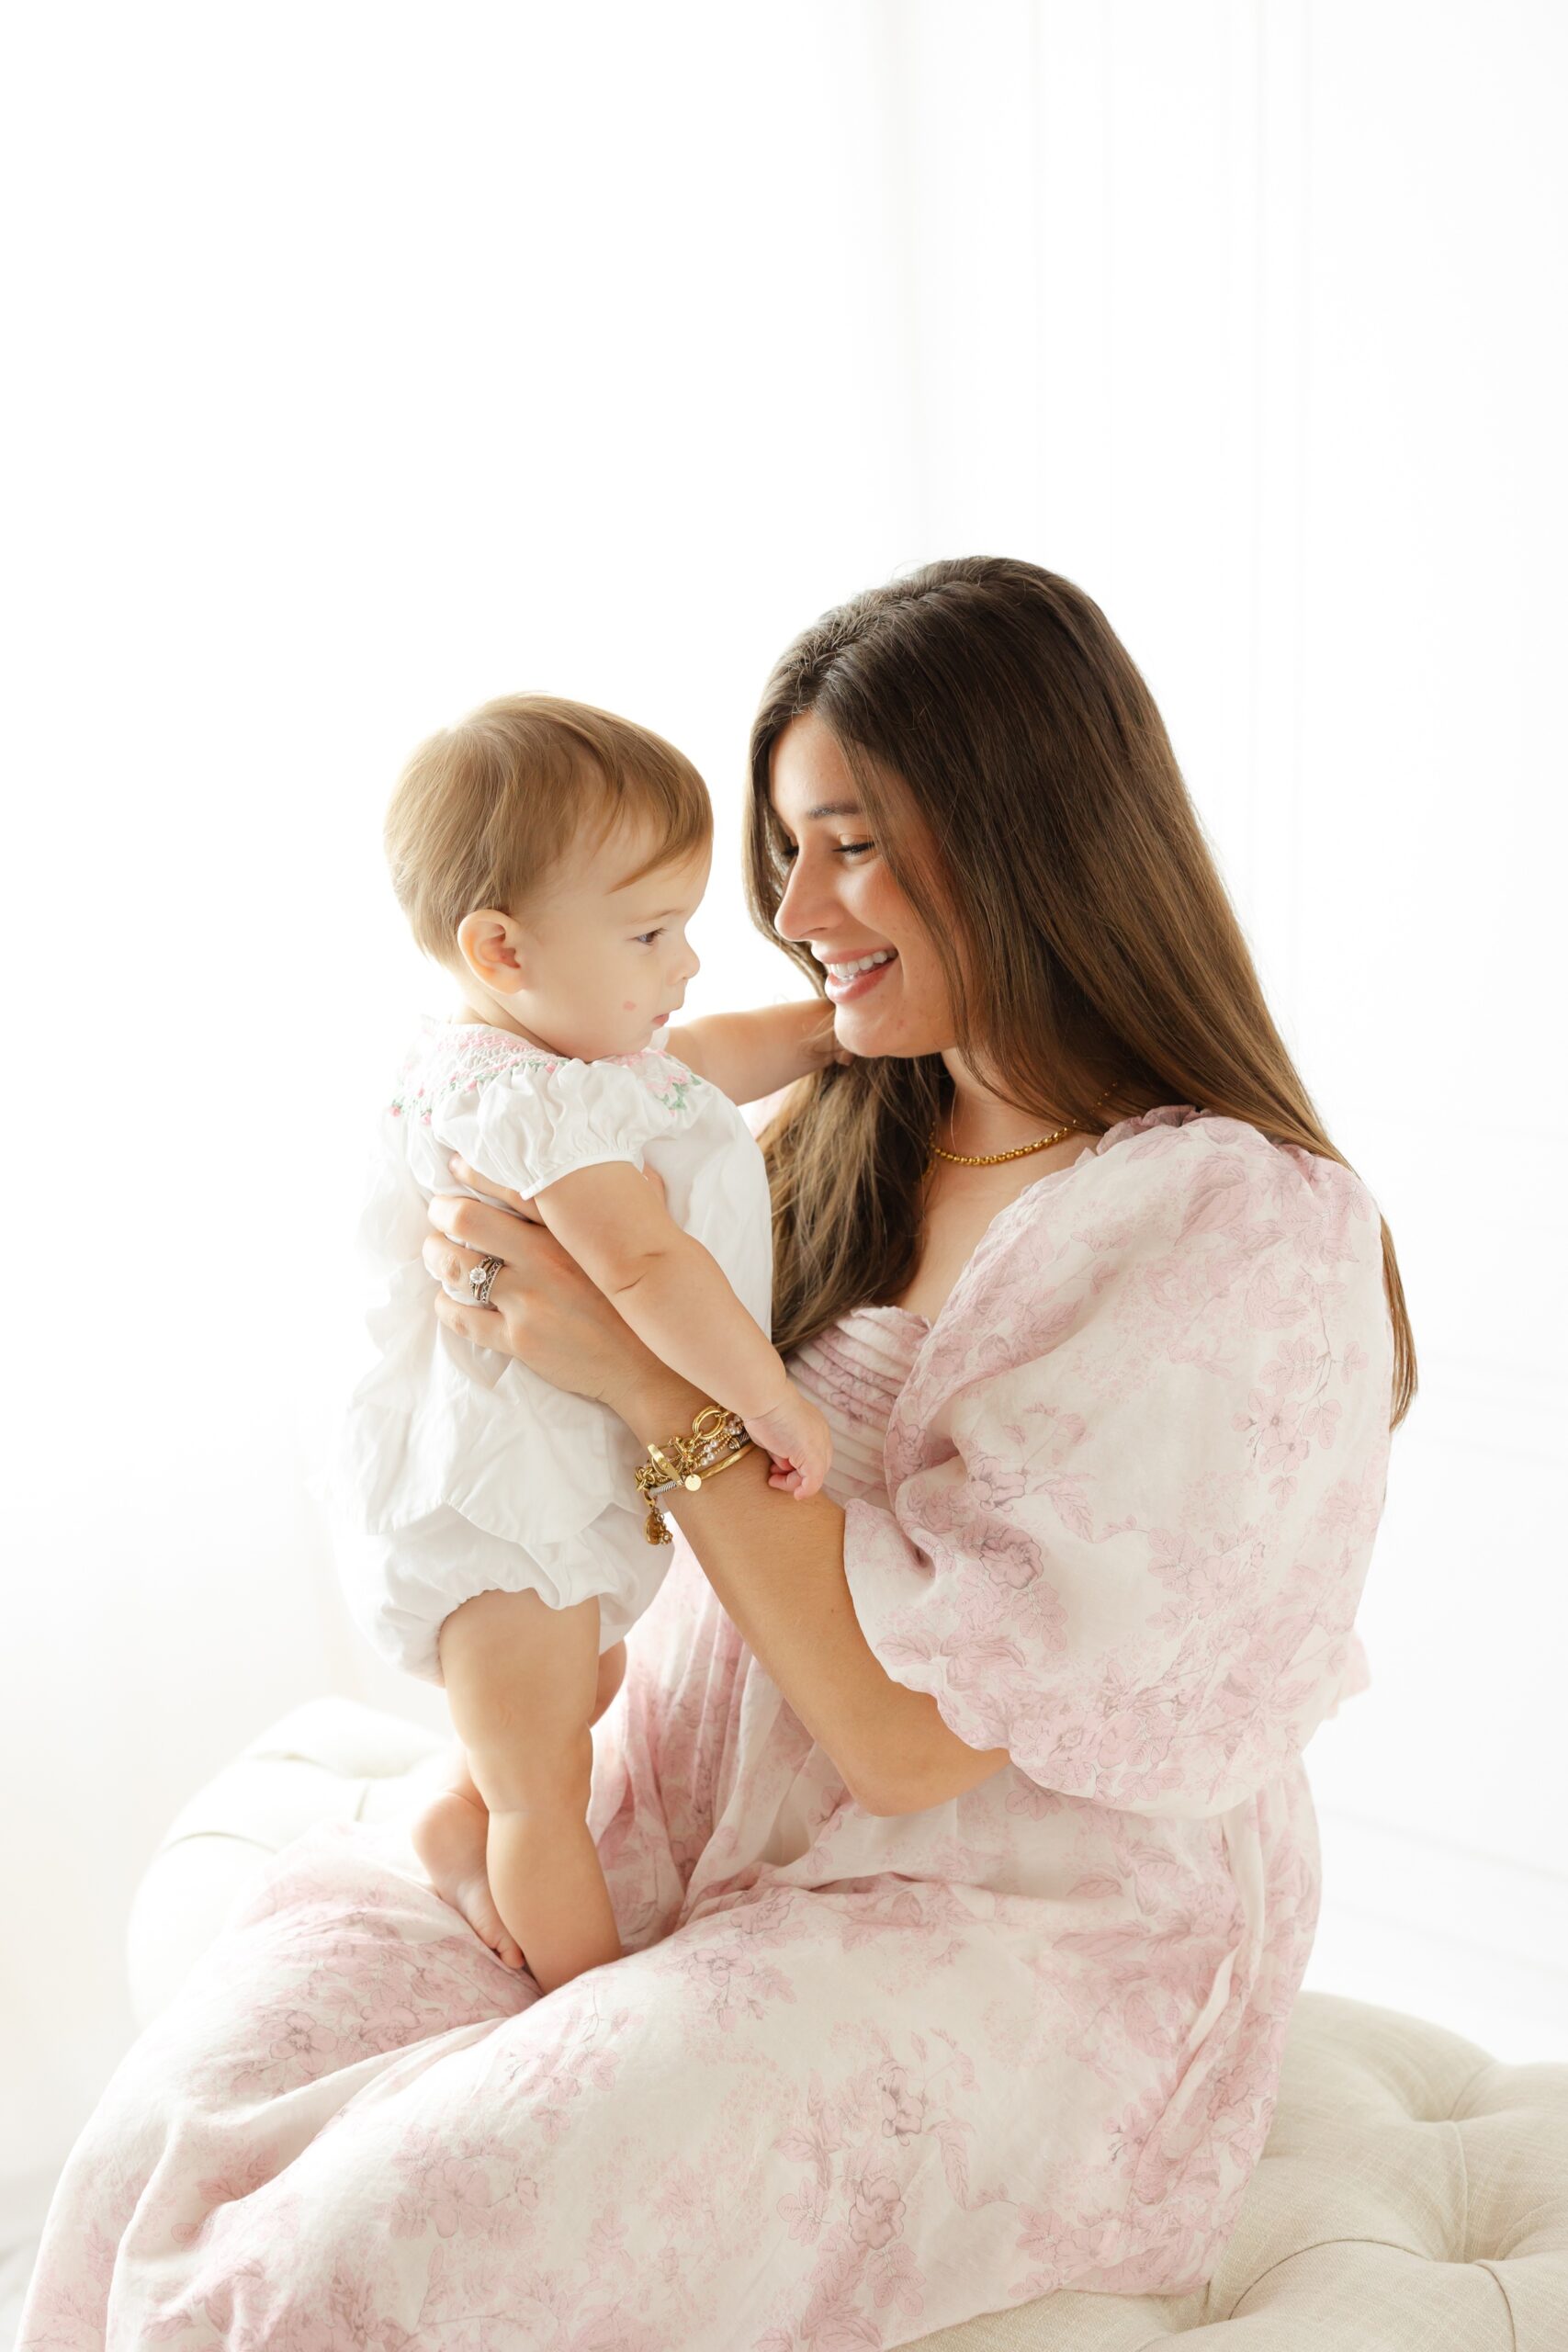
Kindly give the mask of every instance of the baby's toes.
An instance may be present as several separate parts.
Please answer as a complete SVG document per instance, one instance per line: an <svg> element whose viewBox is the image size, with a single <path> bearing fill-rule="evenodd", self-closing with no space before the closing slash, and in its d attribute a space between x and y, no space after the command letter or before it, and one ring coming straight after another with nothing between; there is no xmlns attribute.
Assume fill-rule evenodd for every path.
<svg viewBox="0 0 1568 2352"><path fill-rule="evenodd" d="M521 1949L506 1928L486 1884L482 1892L477 1888L470 1890L468 1902L462 1907L475 1931L509 1970L519 1971L525 1962Z"/></svg>
<svg viewBox="0 0 1568 2352"><path fill-rule="evenodd" d="M477 1934L509 1968L516 1969L522 1965L522 1954L519 1946L505 1927L490 1890L487 1880L470 1883L465 1890L466 1899L460 1905Z"/></svg>

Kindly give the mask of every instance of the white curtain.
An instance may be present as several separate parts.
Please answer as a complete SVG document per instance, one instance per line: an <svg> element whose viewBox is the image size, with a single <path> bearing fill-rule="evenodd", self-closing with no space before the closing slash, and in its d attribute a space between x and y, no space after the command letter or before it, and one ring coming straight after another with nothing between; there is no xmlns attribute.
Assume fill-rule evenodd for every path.
<svg viewBox="0 0 1568 2352"><path fill-rule="evenodd" d="M340 1613L311 1480L338 1400L363 1114L409 1010L430 995L385 889L376 836L391 775L419 736L494 691L536 684L625 708L693 752L722 811L697 1008L794 992L791 975L739 914L737 815L749 713L774 652L829 602L933 553L1019 552L1088 586L1151 678L1303 1074L1398 1238L1425 1369L1362 1617L1375 1683L1313 1747L1330 1875L1314 1981L1436 2015L1513 2057L1568 2053L1568 1871L1554 1706L1565 1629L1560 1526L1562 1243L1547 1185L1564 1142L1552 950L1560 854L1562 461L1565 17L1549 0L768 0L768 6L52 7L13 28L5 105L13 348L7 920L10 1263L6 1883L17 1923L2 1951L8 2179L48 2176L126 2039L119 1944L130 1891L168 1815L240 1743L298 1700L336 1688L429 1714L431 1698L372 1670Z"/></svg>

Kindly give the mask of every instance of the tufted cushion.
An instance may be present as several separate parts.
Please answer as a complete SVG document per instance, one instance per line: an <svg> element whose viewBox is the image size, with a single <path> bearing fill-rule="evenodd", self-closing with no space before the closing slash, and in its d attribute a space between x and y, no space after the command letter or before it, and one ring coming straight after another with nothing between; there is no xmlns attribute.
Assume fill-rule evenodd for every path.
<svg viewBox="0 0 1568 2352"><path fill-rule="evenodd" d="M1568 2065L1504 2065L1443 2028L1326 1994L1303 1995L1292 2023L1274 2125L1235 2234L1206 2290L1179 2298L1065 2292L922 2339L919 2352L1149 2352L1167 2337L1235 2352L1568 2352ZM185 1807L144 1877L131 1915L130 1956L133 2004L142 2023L165 2004L259 1860L313 1823L329 1818L384 1818L412 1804L414 1781L440 1747L428 1732L345 1702L327 1699L299 1710L256 1741Z"/></svg>

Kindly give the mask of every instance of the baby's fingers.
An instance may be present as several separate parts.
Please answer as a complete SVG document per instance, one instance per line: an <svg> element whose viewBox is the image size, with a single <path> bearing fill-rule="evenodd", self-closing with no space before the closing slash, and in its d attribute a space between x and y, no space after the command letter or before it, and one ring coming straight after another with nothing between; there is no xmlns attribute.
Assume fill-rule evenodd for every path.
<svg viewBox="0 0 1568 2352"><path fill-rule="evenodd" d="M794 1490L796 1499L807 1499L819 1492L833 1454L832 1432L824 1417L819 1412L812 1414L812 1425L807 1427L802 1445L795 1451L794 1458L799 1465L801 1474Z"/></svg>

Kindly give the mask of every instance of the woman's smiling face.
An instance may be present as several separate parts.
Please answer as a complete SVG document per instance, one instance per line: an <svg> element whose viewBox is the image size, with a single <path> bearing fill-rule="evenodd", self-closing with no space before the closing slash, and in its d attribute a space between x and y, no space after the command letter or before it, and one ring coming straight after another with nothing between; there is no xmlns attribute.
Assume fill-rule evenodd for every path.
<svg viewBox="0 0 1568 2352"><path fill-rule="evenodd" d="M954 1045L954 1025L947 983L926 927L900 888L867 828L860 793L838 741L814 712L791 719L772 747L770 799L788 842L789 880L773 922L781 937L805 944L828 973L827 992L835 1008L835 1035L857 1057L915 1057L944 1052Z"/></svg>

